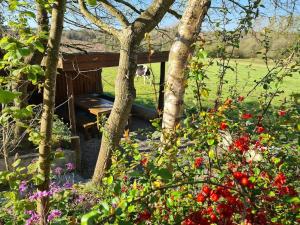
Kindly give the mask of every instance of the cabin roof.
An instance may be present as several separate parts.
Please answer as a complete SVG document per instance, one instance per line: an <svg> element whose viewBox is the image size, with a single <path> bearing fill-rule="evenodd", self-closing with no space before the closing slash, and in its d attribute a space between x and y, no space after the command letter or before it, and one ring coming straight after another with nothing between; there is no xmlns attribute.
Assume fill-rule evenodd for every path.
<svg viewBox="0 0 300 225"><path fill-rule="evenodd" d="M66 72L69 71L79 71L84 72L94 70L99 70L105 67L115 67L119 65L119 60L120 54L111 52L93 52L81 53L76 52L74 53L62 53L59 59L58 68ZM137 54L137 63L140 64L152 63L161 62L168 62L169 51L163 51L161 52L154 52L152 55L148 52L141 52ZM42 64L45 64L45 57L44 59Z"/></svg>

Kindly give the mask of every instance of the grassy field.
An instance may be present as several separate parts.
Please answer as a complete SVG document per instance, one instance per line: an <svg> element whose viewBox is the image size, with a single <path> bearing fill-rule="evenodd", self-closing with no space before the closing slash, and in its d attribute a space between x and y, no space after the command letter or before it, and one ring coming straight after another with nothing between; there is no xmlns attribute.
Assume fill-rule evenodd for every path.
<svg viewBox="0 0 300 225"><path fill-rule="evenodd" d="M237 65L237 73L228 70L228 72L225 77L226 82L223 89L223 99L230 95L230 87L236 86L238 91L241 95L245 95L255 84L254 81L259 80L266 74L267 70L263 62L257 59L254 60L250 59L240 59L236 60L233 60L231 65L235 67L235 62ZM149 84L151 82L147 81L144 85L144 80L142 78L134 80L137 93L136 103L142 104L151 107L156 105L155 100L156 102L155 92L153 86ZM284 91L284 93L274 99L274 104L279 105L282 99L289 96L294 93L300 93L300 74L296 73L291 77L286 77L284 81L280 85L280 90ZM214 99L215 99L218 82L218 78L217 74L219 67L215 64L209 68L208 73L209 79L207 82L207 86L210 91L209 97L205 99L204 104L206 106L212 106ZM104 92L111 95L114 95L114 84L117 71L117 68L105 68L102 73L103 75L103 80ZM190 81L185 96L185 104L190 105L194 103L193 89L194 83ZM257 97L264 91L263 88L258 88L245 100L249 103L253 103L257 102ZM159 84L159 78L160 64L156 63L151 65L153 71L155 76L155 82ZM155 89L158 93L158 84Z"/></svg>

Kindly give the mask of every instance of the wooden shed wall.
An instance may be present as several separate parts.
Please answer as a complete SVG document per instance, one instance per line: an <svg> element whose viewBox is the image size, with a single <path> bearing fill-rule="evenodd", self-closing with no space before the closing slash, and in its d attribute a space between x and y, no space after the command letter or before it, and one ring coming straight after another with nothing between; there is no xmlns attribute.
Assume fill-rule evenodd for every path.
<svg viewBox="0 0 300 225"><path fill-rule="evenodd" d="M83 72L79 74L75 71L61 72L60 73L57 77L56 90L56 105L61 103L67 100L67 89L65 73L68 76L72 76L73 80L73 88L75 97L77 95L93 93L102 93L103 91L102 81L101 76L101 70L97 70L99 71L95 71Z"/></svg>

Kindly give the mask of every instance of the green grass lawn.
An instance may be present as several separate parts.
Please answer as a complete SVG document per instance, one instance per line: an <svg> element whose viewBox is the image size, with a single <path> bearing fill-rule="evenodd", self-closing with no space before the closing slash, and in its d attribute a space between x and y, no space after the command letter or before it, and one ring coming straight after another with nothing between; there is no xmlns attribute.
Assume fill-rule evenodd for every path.
<svg viewBox="0 0 300 225"><path fill-rule="evenodd" d="M235 67L235 61L237 64L237 72L228 71L225 77L226 82L223 89L223 99L230 95L230 88L236 85L238 92L244 95L255 85L254 81L259 80L265 75L267 71L266 67L262 61L258 59L239 59L237 60L233 60L231 65ZM135 80L135 85L137 93L136 103L142 104L151 107L156 105L156 101L155 92L153 86L149 84L151 82L147 81L144 85L144 80L141 78ZM284 81L280 85L280 90L284 91L284 93L274 99L275 105L279 105L282 99L291 95L291 94L300 92L300 73L296 73L291 77L286 77ZM205 99L204 104L206 106L212 106L215 98L218 82L218 78L217 73L219 68L215 63L207 72L209 79L207 82L207 86L210 91L209 97ZM117 68L105 68L102 73L103 79L104 92L113 96L114 92L115 80ZM194 103L193 89L194 83L190 80L189 82L185 97L185 104L190 105ZM258 97L264 90L260 87L251 94L246 100L249 103L256 103ZM160 63L151 64L151 66L155 76L155 83L159 83ZM156 92L160 88L156 84Z"/></svg>

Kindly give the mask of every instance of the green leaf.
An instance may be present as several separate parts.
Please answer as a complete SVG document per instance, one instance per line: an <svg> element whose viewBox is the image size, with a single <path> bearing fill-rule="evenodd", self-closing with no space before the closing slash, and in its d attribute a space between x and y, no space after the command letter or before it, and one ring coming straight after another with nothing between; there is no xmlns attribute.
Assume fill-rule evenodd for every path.
<svg viewBox="0 0 300 225"><path fill-rule="evenodd" d="M168 198L166 202L167 205L170 209L174 204L174 203L172 199L170 198Z"/></svg>
<svg viewBox="0 0 300 225"><path fill-rule="evenodd" d="M31 163L33 164L29 164L27 167L28 174L32 174L36 172L38 168L38 164L36 163Z"/></svg>
<svg viewBox="0 0 300 225"><path fill-rule="evenodd" d="M16 98L22 94L19 92L13 92L0 89L0 103L5 104L7 104L13 102L15 98Z"/></svg>
<svg viewBox="0 0 300 225"><path fill-rule="evenodd" d="M291 203L296 204L296 205L300 203L300 198L298 197L291 197L289 198L288 198L287 202Z"/></svg>
<svg viewBox="0 0 300 225"><path fill-rule="evenodd" d="M207 89L203 88L201 91L201 96L205 97L205 98L209 97L209 91Z"/></svg>
<svg viewBox="0 0 300 225"><path fill-rule="evenodd" d="M117 182L114 188L114 192L117 194L120 194L121 192L121 182Z"/></svg>
<svg viewBox="0 0 300 225"><path fill-rule="evenodd" d="M92 6L96 6L97 5L97 1L95 0L87 0L88 5Z"/></svg>
<svg viewBox="0 0 300 225"><path fill-rule="evenodd" d="M131 213L135 211L135 206L134 205L130 205L128 208L128 212Z"/></svg>
<svg viewBox="0 0 300 225"><path fill-rule="evenodd" d="M41 174L37 174L36 177L35 175L33 179L35 184L38 185L44 182L45 181L45 177Z"/></svg>
<svg viewBox="0 0 300 225"><path fill-rule="evenodd" d="M167 180L172 178L172 174L165 168L161 168L163 169L155 169L153 172L154 174L161 177L162 179Z"/></svg>
<svg viewBox="0 0 300 225"><path fill-rule="evenodd" d="M18 50L17 48L17 53L18 53L23 57L30 55L31 51L27 48L19 48Z"/></svg>
<svg viewBox="0 0 300 225"><path fill-rule="evenodd" d="M20 163L21 161L21 159L17 159L12 165L12 167L16 168Z"/></svg>
<svg viewBox="0 0 300 225"><path fill-rule="evenodd" d="M34 44L35 48L40 52L43 53L45 49L44 48L43 44L39 41L36 41Z"/></svg>
<svg viewBox="0 0 300 225"><path fill-rule="evenodd" d="M55 159L63 159L65 157L65 153L62 151L55 151L54 156Z"/></svg>
<svg viewBox="0 0 300 225"><path fill-rule="evenodd" d="M101 204L105 211L109 211L109 206L107 202L102 202Z"/></svg>
<svg viewBox="0 0 300 225"><path fill-rule="evenodd" d="M114 179L113 180L113 176L109 176L107 179L107 184L110 185L112 184Z"/></svg>
<svg viewBox="0 0 300 225"><path fill-rule="evenodd" d="M97 210L94 210L82 216L81 221L81 225L95 225L97 224L96 221L97 217L98 219L99 213Z"/></svg>
<svg viewBox="0 0 300 225"><path fill-rule="evenodd" d="M4 45L4 43L2 48L5 50L7 50L7 51L16 49L17 45L15 42L11 42L13 43L10 43L6 45Z"/></svg>
<svg viewBox="0 0 300 225"><path fill-rule="evenodd" d="M214 159L215 157L215 153L213 149L211 149L208 154L210 159Z"/></svg>
<svg viewBox="0 0 300 225"><path fill-rule="evenodd" d="M268 195L270 197L275 197L276 195L274 191L270 191Z"/></svg>
<svg viewBox="0 0 300 225"><path fill-rule="evenodd" d="M25 14L25 15L34 19L36 18L36 16L33 12L29 11L22 12Z"/></svg>
<svg viewBox="0 0 300 225"><path fill-rule="evenodd" d="M208 139L207 141L208 145L212 146L213 145L214 145L215 140L213 139Z"/></svg>
<svg viewBox="0 0 300 225"><path fill-rule="evenodd" d="M258 176L260 174L261 170L258 168L254 168L253 170L256 176Z"/></svg>

